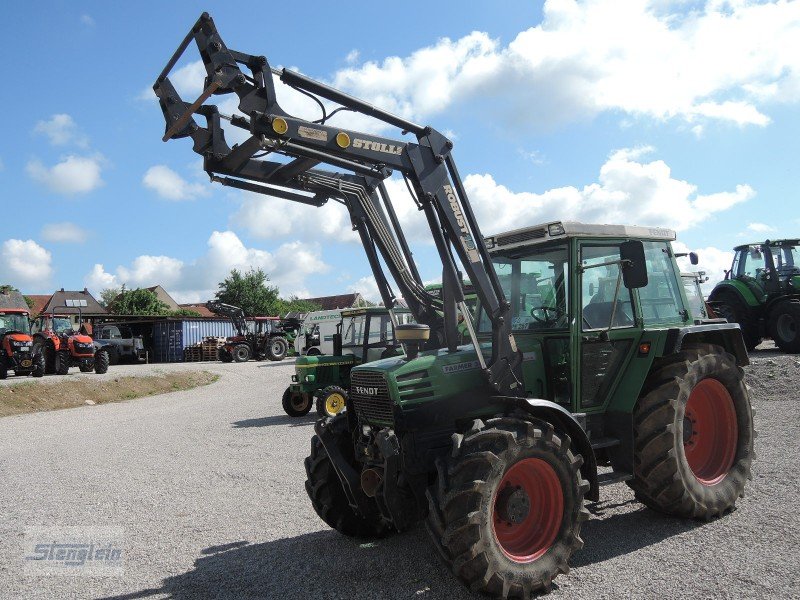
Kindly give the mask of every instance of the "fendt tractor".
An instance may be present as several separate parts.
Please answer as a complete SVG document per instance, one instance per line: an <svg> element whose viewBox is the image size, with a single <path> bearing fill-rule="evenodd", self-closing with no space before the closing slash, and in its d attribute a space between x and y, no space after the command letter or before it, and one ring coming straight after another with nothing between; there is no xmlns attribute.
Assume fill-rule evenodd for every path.
<svg viewBox="0 0 800 600"><path fill-rule="evenodd" d="M350 372L354 366L402 353L395 336L393 318L401 324L409 321L410 312L402 309L389 310L383 306L341 310L341 319L333 336L333 355L310 354L297 357L291 383L282 396L282 407L289 416L298 417L306 415L310 411L316 397L316 411L321 418L336 416L344 409L350 386Z"/></svg>
<svg viewBox="0 0 800 600"><path fill-rule="evenodd" d="M46 374L66 375L70 367L77 366L82 373L94 371L98 374L107 373L110 362L110 346L95 343L82 326L83 322L80 308L76 307L59 306L54 308L52 314L40 315L33 323L31 328L35 351L44 354ZM71 318L77 312L79 316L78 328L74 330Z"/></svg>
<svg viewBox="0 0 800 600"><path fill-rule="evenodd" d="M483 238L452 155L453 143L435 129L389 113L291 70L271 68L266 58L228 49L208 13L201 15L153 85L167 124L163 140L190 138L213 182L318 207L330 200L343 203L362 242L385 306L393 310L399 298L389 283L389 275L417 322L394 326L406 354L354 366L345 412L317 422L306 467L306 489L319 518L345 535L370 539L409 529L423 519L444 562L469 588L497 597L525 597L547 588L581 546L580 529L589 514L583 503L600 499L600 486L624 480L647 507L680 517L711 520L730 511L743 493L753 457L753 419L741 367L749 362L739 326L725 322L693 323L671 245L675 233L667 229L552 222ZM383 182L394 173L404 178L429 227L443 270L441 299L427 292ZM207 74L199 98L183 101L168 75L192 41L196 43ZM276 100L274 78L319 100L321 116L314 121L286 114ZM412 138L393 139L338 127L328 121L342 109L376 120L372 131L394 127ZM224 115L209 98L237 94L238 114ZM463 278L470 280L479 301L474 322L465 302ZM222 121L244 132L242 143L229 147ZM458 346L458 314L470 329L470 345Z"/></svg>
<svg viewBox="0 0 800 600"><path fill-rule="evenodd" d="M252 359L259 360L266 358L273 361L282 361L287 355L290 344L287 332L281 327L278 319L270 317L253 317L253 331L248 328L247 320L243 308L215 301L208 301L206 307L212 312L229 318L237 334L226 339L225 343L219 350L219 357L222 362L245 362Z"/></svg>
<svg viewBox="0 0 800 600"><path fill-rule="evenodd" d="M718 315L740 325L748 350L755 348L763 338L771 338L783 352L800 353L800 250L800 239L768 241L760 244L747 244L734 248L734 259L730 270L726 271L724 280L716 285L709 296L710 303Z"/></svg>
<svg viewBox="0 0 800 600"><path fill-rule="evenodd" d="M0 379L6 379L10 370L16 375L31 375L35 377L42 377L45 373L45 364L44 357L40 352L36 353L30 333L29 309L22 294L14 290L2 290L0 294Z"/></svg>

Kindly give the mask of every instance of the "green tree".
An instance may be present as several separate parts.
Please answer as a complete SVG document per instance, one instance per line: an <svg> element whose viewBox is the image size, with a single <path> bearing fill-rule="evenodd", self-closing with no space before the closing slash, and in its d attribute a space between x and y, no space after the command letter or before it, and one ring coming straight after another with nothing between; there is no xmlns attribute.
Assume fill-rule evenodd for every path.
<svg viewBox="0 0 800 600"><path fill-rule="evenodd" d="M146 289L142 289L126 290L124 284L120 292L108 306L108 310L114 314L125 315L135 315L164 316L170 313L169 307L159 299L155 293Z"/></svg>
<svg viewBox="0 0 800 600"><path fill-rule="evenodd" d="M300 299L296 296L291 296L287 299L281 299L278 314L283 315L290 312L307 313L321 310L321 306L315 303L305 300Z"/></svg>
<svg viewBox="0 0 800 600"><path fill-rule="evenodd" d="M170 311L167 316L176 317L182 316L189 317L199 317L203 316L198 312L190 309L182 308L181 309Z"/></svg>
<svg viewBox="0 0 800 600"><path fill-rule="evenodd" d="M278 315L282 306L278 294L278 287L266 285L269 280L267 275L261 268L249 270L243 273L237 269L233 269L225 280L218 284L218 290L215 295L216 299L221 302L241 307L247 316L270 315Z"/></svg>
<svg viewBox="0 0 800 600"><path fill-rule="evenodd" d="M121 288L106 288L101 291L100 296L100 303L104 308L108 308L111 304L121 292Z"/></svg>

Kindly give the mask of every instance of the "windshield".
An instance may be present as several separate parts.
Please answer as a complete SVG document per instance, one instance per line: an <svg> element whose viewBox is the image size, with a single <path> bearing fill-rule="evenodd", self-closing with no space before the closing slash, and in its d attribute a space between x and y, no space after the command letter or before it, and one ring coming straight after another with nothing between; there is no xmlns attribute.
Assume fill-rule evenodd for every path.
<svg viewBox="0 0 800 600"><path fill-rule="evenodd" d="M0 313L0 334L2 334L14 331L28 333L29 331L29 323L27 314L17 313Z"/></svg>
<svg viewBox="0 0 800 600"><path fill-rule="evenodd" d="M694 318L702 318L706 317L704 298L695 275L682 275L681 277L691 313Z"/></svg>
<svg viewBox="0 0 800 600"><path fill-rule="evenodd" d="M557 245L527 249L524 254L515 256L496 255L491 257L507 299L511 302L512 330L517 331L542 330L566 328L569 322L567 306L569 271L568 261L569 253L567 245ZM486 333L491 331L491 322L482 309L479 321L479 332Z"/></svg>
<svg viewBox="0 0 800 600"><path fill-rule="evenodd" d="M776 269L780 275L790 275L794 273L800 272L800 253L795 245L784 244L786 245L776 246L771 248L774 264Z"/></svg>
<svg viewBox="0 0 800 600"><path fill-rule="evenodd" d="M68 332L72 330L72 323L70 319L66 317L54 317L52 320L52 328L55 333L64 333Z"/></svg>
<svg viewBox="0 0 800 600"><path fill-rule="evenodd" d="M342 347L358 346L363 343L363 332L366 319L366 315L361 315L359 316L347 318L343 320Z"/></svg>

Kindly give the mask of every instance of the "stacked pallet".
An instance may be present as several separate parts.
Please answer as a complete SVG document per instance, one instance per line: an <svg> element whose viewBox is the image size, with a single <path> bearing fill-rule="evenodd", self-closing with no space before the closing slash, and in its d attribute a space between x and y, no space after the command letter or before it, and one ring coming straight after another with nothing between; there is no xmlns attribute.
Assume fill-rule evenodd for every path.
<svg viewBox="0 0 800 600"><path fill-rule="evenodd" d="M212 336L203 338L202 342L188 346L184 350L184 361L188 362L215 361L219 359L219 348L223 346L225 342L225 338Z"/></svg>

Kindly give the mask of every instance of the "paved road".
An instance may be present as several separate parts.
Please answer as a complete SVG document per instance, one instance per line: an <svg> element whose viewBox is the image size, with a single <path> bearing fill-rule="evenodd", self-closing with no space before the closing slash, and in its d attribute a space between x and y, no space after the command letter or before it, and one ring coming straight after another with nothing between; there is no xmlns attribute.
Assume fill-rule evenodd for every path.
<svg viewBox="0 0 800 600"><path fill-rule="evenodd" d="M439 563L421 528L372 544L358 544L331 531L313 514L303 488L303 460L308 450L313 418L291 419L282 414L279 399L292 371L291 363L254 363L210 366L224 377L209 387L127 402L0 419L0 597L7 598L284 598L477 598L461 587ZM573 557L571 574L560 577L550 598L708 598L787 598L800 596L800 517L799 401L796 392L769 395L769 377L799 379L800 361L768 353L758 356L748 380L753 384L758 428L756 473L737 512L706 525L662 517L638 505L622 483L603 489L603 499L584 528L585 548ZM26 526L95 525L124 527L125 572L119 577L23 576L22 532ZM152 367L121 368L143 372Z"/></svg>

